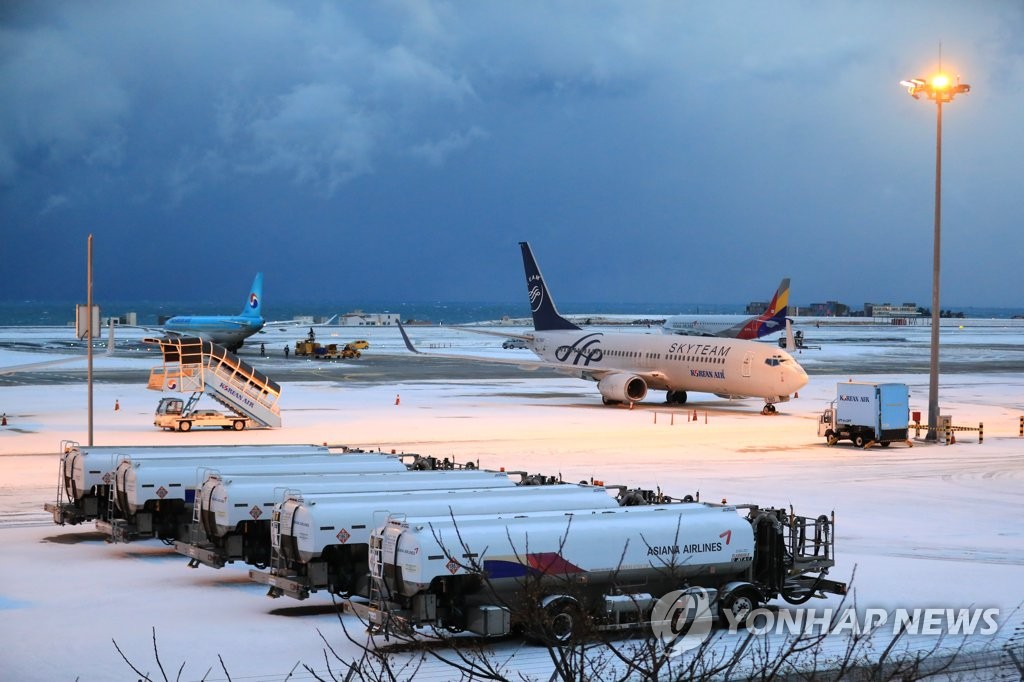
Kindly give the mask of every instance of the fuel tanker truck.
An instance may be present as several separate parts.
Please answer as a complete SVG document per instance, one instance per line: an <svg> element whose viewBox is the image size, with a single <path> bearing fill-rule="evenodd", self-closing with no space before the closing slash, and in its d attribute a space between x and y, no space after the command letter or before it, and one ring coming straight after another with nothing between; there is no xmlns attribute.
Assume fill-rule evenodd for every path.
<svg viewBox="0 0 1024 682"><path fill-rule="evenodd" d="M124 459L118 463L113 475L114 497L117 514L112 512L109 521L97 520L97 530L108 533L114 542L127 542L137 538L154 537L166 540L187 539L193 517L193 505L196 491L208 473L236 474L255 473L269 466L274 469L283 461L276 453L268 452L264 454L211 461L209 457L178 457L163 459ZM341 474L348 473L374 473L406 471L406 465L396 456L364 453L363 454L315 455L284 458L284 463L296 470Z"/></svg>
<svg viewBox="0 0 1024 682"><path fill-rule="evenodd" d="M52 513L55 523L60 525L81 523L98 519L107 520L109 509L108 503L114 471L120 461L127 458L135 460L177 457L203 457L213 466L224 458L270 454L280 457L319 455L331 454L327 446L305 445L242 445L174 447L162 446L83 446L73 441L63 441L60 446L58 497L56 503L46 503L43 509Z"/></svg>
<svg viewBox="0 0 1024 682"><path fill-rule="evenodd" d="M391 519L373 532L369 548L371 591L366 615L374 631L425 626L497 637L518 631L533 639L560 645L600 630L633 627L648 622L659 598L676 590L703 588L716 612L740 623L754 609L779 596L796 605L824 592L844 594L847 585L824 578L834 563L832 544L833 521L826 516L812 518L793 516L783 510L691 503L572 511Z"/></svg>
<svg viewBox="0 0 1024 682"><path fill-rule="evenodd" d="M209 475L197 491L190 537L176 542L176 551L190 558L192 567L202 564L216 568L240 560L264 569L271 557L270 531L273 508L288 495L299 492L307 498L332 494L344 498L352 495L414 490L438 490L468 488L481 489L512 487L515 482L505 473L466 469L462 470L408 470L373 473L310 473L300 474L280 472L269 476L266 472L232 475L220 472Z"/></svg>
<svg viewBox="0 0 1024 682"><path fill-rule="evenodd" d="M367 556L371 531L394 513L410 516L538 511L542 510L603 509L618 507L618 501L602 487L582 484L563 484L539 486L522 485L497 489L422 490L413 492L309 497L305 495L287 498L275 509L270 538L275 553L270 574L250 570L251 579L270 586L270 596L286 595L298 599L306 599L311 592L326 589L333 594L367 596Z"/></svg>

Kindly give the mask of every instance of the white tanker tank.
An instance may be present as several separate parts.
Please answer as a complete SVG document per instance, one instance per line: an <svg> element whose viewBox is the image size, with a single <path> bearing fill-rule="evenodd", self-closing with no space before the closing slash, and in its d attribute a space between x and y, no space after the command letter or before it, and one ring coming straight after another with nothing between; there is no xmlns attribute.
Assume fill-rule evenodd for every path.
<svg viewBox="0 0 1024 682"><path fill-rule="evenodd" d="M193 559L193 564L200 563L219 568L226 563L241 559L253 565L265 566L270 558L270 519L274 505L282 501L287 491L301 491L303 495L348 495L361 493L429 489L438 490L464 488L501 488L515 486L506 473L475 470L404 470L376 473L277 475L228 475L222 472L208 476L196 494L196 512L201 532L187 541L176 542L177 551Z"/></svg>
<svg viewBox="0 0 1024 682"><path fill-rule="evenodd" d="M272 452L282 457L329 454L330 450L327 446L307 445L235 445L211 446L83 446L73 441L62 441L60 451L58 497L56 503L46 503L43 508L52 513L56 524L75 524L99 518L106 519L107 505L114 470L123 458L143 459L156 458L208 456L211 461L226 458Z"/></svg>
<svg viewBox="0 0 1024 682"><path fill-rule="evenodd" d="M370 544L370 572L379 596L368 614L375 627L427 625L488 635L505 635L515 626L538 640L560 643L579 637L586 623L600 629L616 629L648 620L657 599L674 590L703 588L719 609L741 621L752 609L781 594L795 604L822 590L845 593L845 585L822 578L832 564L831 523L826 516L811 521L817 545L807 543L808 518L787 516L782 510L760 510L753 506L745 519L733 507L694 503L604 510L583 510L565 514L537 513L510 515L394 519L375 531Z"/></svg>
<svg viewBox="0 0 1024 682"><path fill-rule="evenodd" d="M367 550L372 530L386 521L389 515L416 516L454 514L458 515L507 512L562 511L584 508L601 509L617 508L620 503L603 488L586 485L563 484L544 486L523 486L493 490L463 490L406 492L401 494L366 494L343 497L325 496L288 498L275 509L276 522L271 529L271 543L276 554L272 572L274 592L301 599L322 588L338 594L366 594ZM250 572L258 581L270 584L269 575Z"/></svg>
<svg viewBox="0 0 1024 682"><path fill-rule="evenodd" d="M217 471L226 474L254 473L267 466L275 470L282 461L275 454L261 455L218 460L212 468L209 458L186 458L121 460L114 473L114 498L117 509L123 517L106 521L97 521L97 529L110 533L114 541L126 541L134 537L156 536L165 539L175 538L184 539L187 528L192 519L192 509L196 490L208 472ZM398 457L376 454L321 455L286 457L283 462L294 470L339 474L401 472L407 471Z"/></svg>

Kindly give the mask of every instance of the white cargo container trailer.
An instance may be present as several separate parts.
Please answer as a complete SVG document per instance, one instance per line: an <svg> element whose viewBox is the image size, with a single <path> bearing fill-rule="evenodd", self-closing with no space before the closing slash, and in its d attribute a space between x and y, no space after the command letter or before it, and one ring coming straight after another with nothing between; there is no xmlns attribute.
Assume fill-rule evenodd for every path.
<svg viewBox="0 0 1024 682"><path fill-rule="evenodd" d="M781 510L745 505L747 517L740 516L736 507L699 504L574 511L565 514L533 513L512 515L394 519L374 531L370 543L371 596L367 616L375 630L431 626L495 637L516 631L557 645L587 634L584 628L617 629L648 622L657 599L675 590L703 588L717 610L741 621L754 608L780 596L792 603L801 603L823 592L845 594L845 584L824 578L833 563L832 520L824 516L813 518L791 516Z"/></svg>
<svg viewBox="0 0 1024 682"><path fill-rule="evenodd" d="M204 564L216 568L238 560L264 568L270 560L270 519L275 505L283 500L289 492L301 491L304 496L349 495L363 493L386 493L405 490L474 488L479 489L512 487L515 483L506 473L475 470L412 470L371 474L330 475L326 474L292 475L232 475L216 474L208 476L196 494L194 522L190 538L176 543L177 551L193 560L192 565Z"/></svg>
<svg viewBox="0 0 1024 682"><path fill-rule="evenodd" d="M208 458L186 458L122 460L115 469L113 499L117 514L111 512L108 520L97 520L97 529L110 535L113 542L126 542L137 538L156 537L165 540L186 539L193 516L193 504L196 491L208 473L241 474L258 471L268 464L275 469L281 462L291 463L294 470L341 474L348 473L378 473L406 471L405 465L397 457L370 453L358 454L320 455L279 458L269 453L262 456L237 457L219 461L212 467Z"/></svg>
<svg viewBox="0 0 1024 682"><path fill-rule="evenodd" d="M886 383L842 382L837 384L836 399L819 416L818 435L824 437L830 446L841 440L848 439L857 447L867 448L877 444L886 447L895 442L913 445L909 438L909 389L905 383Z"/></svg>
<svg viewBox="0 0 1024 682"><path fill-rule="evenodd" d="M225 458L272 452L282 456L303 456L331 453L327 446L307 445L243 445L171 447L165 446L83 446L73 441L62 441L60 448L58 495L56 503L45 503L44 509L53 514L54 522L60 525L79 523L106 518L114 469L120 460L127 457L139 460L149 458L208 456L212 463Z"/></svg>
<svg viewBox="0 0 1024 682"><path fill-rule="evenodd" d="M290 497L276 507L271 525L271 543L274 553L270 573L250 571L250 576L257 582L269 585L271 597L284 595L303 600L321 588L338 595L367 595L367 553L371 532L391 515L416 516L454 514L458 515L502 512L563 511L582 508L607 509L618 507L619 503L605 488L579 484L563 484L544 486L520 486L502 489L430 491L342 496Z"/></svg>

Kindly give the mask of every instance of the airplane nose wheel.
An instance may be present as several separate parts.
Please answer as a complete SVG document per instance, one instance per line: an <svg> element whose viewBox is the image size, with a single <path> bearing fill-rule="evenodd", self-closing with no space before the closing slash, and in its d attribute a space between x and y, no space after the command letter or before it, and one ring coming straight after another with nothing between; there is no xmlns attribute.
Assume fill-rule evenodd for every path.
<svg viewBox="0 0 1024 682"><path fill-rule="evenodd" d="M761 411L763 415L767 415L776 414L777 410L774 404L769 404L765 405Z"/></svg>

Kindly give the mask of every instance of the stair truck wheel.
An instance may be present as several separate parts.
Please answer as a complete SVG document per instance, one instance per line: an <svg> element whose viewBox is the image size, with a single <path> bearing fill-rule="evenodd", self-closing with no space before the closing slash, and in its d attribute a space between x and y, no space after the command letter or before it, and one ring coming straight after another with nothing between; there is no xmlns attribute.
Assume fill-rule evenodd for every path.
<svg viewBox="0 0 1024 682"><path fill-rule="evenodd" d="M242 431L245 427L245 422L241 420L235 420L232 425L233 430L238 431Z"/></svg>
<svg viewBox="0 0 1024 682"><path fill-rule="evenodd" d="M191 430L192 424L190 421L181 421L178 427L179 431L183 432L187 432Z"/></svg>

